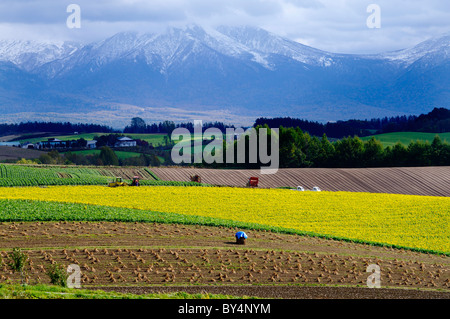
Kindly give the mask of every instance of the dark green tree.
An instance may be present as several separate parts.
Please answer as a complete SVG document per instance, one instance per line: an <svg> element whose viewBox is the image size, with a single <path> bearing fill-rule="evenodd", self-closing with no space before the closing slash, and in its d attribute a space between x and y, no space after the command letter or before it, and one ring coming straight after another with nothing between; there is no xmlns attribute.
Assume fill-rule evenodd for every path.
<svg viewBox="0 0 450 319"><path fill-rule="evenodd" d="M362 141L359 137L355 136L354 138L350 137L344 138L340 140L335 143L335 167L363 167L363 159L364 145Z"/></svg>
<svg viewBox="0 0 450 319"><path fill-rule="evenodd" d="M392 147L389 146L385 149L384 166L398 167L405 166L407 161L408 156L408 152L407 149L404 145L400 143L397 143Z"/></svg>
<svg viewBox="0 0 450 319"><path fill-rule="evenodd" d="M99 158L103 164L104 165L110 165L117 166L119 165L119 161L117 156L113 150L107 146L103 146L101 149L100 155Z"/></svg>
<svg viewBox="0 0 450 319"><path fill-rule="evenodd" d="M431 166L431 155L432 151L431 146L428 142L419 141L415 141L410 143L407 148L408 154L406 162L406 166Z"/></svg>
<svg viewBox="0 0 450 319"><path fill-rule="evenodd" d="M441 166L450 165L450 144L443 143L443 142L439 136L436 136L433 140L431 144L431 150L430 159L433 165Z"/></svg>
<svg viewBox="0 0 450 319"><path fill-rule="evenodd" d="M380 166L383 164L384 156L384 150L383 146L380 141L377 140L373 137L364 143L363 157L362 161L363 167L375 167Z"/></svg>
<svg viewBox="0 0 450 319"><path fill-rule="evenodd" d="M143 119L139 117L135 117L131 119L131 125L130 123L131 132L136 133L145 133L147 125Z"/></svg>

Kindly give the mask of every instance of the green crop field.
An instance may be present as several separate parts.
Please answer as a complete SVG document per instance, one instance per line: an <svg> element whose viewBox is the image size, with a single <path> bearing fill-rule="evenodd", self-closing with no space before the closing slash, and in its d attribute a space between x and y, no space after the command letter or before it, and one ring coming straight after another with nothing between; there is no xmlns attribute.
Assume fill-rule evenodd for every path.
<svg viewBox="0 0 450 319"><path fill-rule="evenodd" d="M368 140L372 137L378 140L382 143L384 147L391 146L395 145L396 143L400 143L406 146L410 144L412 141L416 141L418 140L423 141L427 141L431 143L437 134L444 142L450 143L450 133L432 133L410 132L395 132L393 133L389 133L362 137L360 138L364 141Z"/></svg>
<svg viewBox="0 0 450 319"><path fill-rule="evenodd" d="M164 143L164 137L167 135L165 134L123 134L131 138L136 139L140 139L145 141L154 146L163 145Z"/></svg>
<svg viewBox="0 0 450 319"><path fill-rule="evenodd" d="M141 153L135 152L122 151L118 151L114 150L115 153L119 159L125 159L133 157L137 157L141 156ZM101 150L99 149L93 149L89 150L73 151L71 153L83 155L85 156L88 155L100 154ZM158 156L157 156L159 160L162 165L165 161L164 157Z"/></svg>
<svg viewBox="0 0 450 319"><path fill-rule="evenodd" d="M44 167L32 167L16 165L0 165L0 186L27 186L50 185L102 185L107 183L112 177L104 176L96 169L80 168Z"/></svg>
<svg viewBox="0 0 450 319"><path fill-rule="evenodd" d="M22 143L26 142L35 143L42 141L47 141L49 137L50 138L55 138L59 139L63 141L81 139L79 138L83 138L86 140L92 140L94 136L102 135L106 135L103 133L84 133L86 134L82 134L72 135L74 134L66 135L59 135L43 137L29 138L23 138L18 141Z"/></svg>
<svg viewBox="0 0 450 319"><path fill-rule="evenodd" d="M95 168L77 167L47 166L31 166L4 164L0 164L0 187L25 186L44 186L67 185L105 185L117 176L124 176L135 175L137 169L133 168L129 170L125 168L99 167ZM140 185L145 186L202 186L207 187L212 185L206 184L201 184L194 182L170 181L162 181L148 168L140 168L139 174L141 177ZM131 182L130 177L123 180L129 184Z"/></svg>
<svg viewBox="0 0 450 319"><path fill-rule="evenodd" d="M142 154L140 153L135 152L119 151L114 151L118 158L120 159L124 159L132 157L138 157ZM71 153L84 155L89 155L100 154L101 150L99 149L94 149L90 150L74 151Z"/></svg>
<svg viewBox="0 0 450 319"><path fill-rule="evenodd" d="M135 168L131 168L129 172L127 168L96 167L98 168L50 166L28 166L22 165L0 164L0 187L27 186L78 185L105 185L117 176L123 176L125 182L130 183L131 181L129 175L133 176L137 172ZM211 186L207 184L200 184L193 182L169 181L161 181L149 168L140 168L138 173L142 178L140 182L141 185L185 186Z"/></svg>

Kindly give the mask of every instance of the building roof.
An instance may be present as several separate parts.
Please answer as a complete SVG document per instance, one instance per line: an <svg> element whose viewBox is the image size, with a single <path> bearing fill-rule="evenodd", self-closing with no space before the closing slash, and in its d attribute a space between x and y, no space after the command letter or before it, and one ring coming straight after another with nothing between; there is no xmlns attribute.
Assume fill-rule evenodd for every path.
<svg viewBox="0 0 450 319"><path fill-rule="evenodd" d="M134 141L134 140L128 137L122 137L117 140L121 141Z"/></svg>

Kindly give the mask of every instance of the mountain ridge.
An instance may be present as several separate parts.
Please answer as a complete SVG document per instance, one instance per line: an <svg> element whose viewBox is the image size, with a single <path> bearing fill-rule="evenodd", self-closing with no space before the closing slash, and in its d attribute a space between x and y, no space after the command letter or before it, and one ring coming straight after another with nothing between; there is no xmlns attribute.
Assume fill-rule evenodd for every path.
<svg viewBox="0 0 450 319"><path fill-rule="evenodd" d="M19 113L39 117L49 114L66 117L70 114L83 114L100 121L99 114L110 114L101 124L111 124L112 118L120 126L135 114L148 120L159 120L165 117L182 121L195 119L195 115L215 120L245 123L246 117L277 116L294 116L322 121L350 118L367 118L388 115L418 114L436 107L449 107L450 93L449 67L450 35L435 37L408 49L372 55L341 54L322 51L276 35L260 28L223 26L213 29L193 25L182 28L170 28L161 33L121 32L103 40L87 44L65 42L40 44L32 41L0 41L0 114L13 122Z"/></svg>

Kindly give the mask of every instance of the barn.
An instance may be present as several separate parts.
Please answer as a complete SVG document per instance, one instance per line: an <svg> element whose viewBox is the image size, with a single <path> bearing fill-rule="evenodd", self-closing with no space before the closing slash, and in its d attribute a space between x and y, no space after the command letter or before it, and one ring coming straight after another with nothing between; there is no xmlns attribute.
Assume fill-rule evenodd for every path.
<svg viewBox="0 0 450 319"><path fill-rule="evenodd" d="M114 147L135 147L136 145L136 141L128 137L122 137L117 140L119 141L115 143Z"/></svg>

